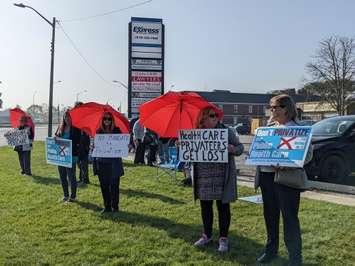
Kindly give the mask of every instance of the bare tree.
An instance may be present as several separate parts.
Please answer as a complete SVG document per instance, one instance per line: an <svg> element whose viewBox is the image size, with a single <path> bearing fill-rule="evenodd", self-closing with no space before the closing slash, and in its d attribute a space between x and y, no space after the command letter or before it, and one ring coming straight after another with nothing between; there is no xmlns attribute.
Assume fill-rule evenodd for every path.
<svg viewBox="0 0 355 266"><path fill-rule="evenodd" d="M355 76L355 40L351 37L331 37L320 42L320 46L315 56L313 56L313 62L306 64L306 71L311 75L311 80L305 87L305 89L312 93L321 97L321 101L329 103L331 107L335 109L339 115L344 115L348 104L346 100L347 95L351 93L353 83Z"/></svg>

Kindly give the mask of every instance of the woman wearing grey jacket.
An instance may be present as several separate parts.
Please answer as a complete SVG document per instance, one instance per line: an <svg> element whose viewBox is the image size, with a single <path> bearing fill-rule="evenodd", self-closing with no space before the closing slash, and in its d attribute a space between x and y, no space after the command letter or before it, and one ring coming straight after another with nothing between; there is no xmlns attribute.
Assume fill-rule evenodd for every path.
<svg viewBox="0 0 355 266"><path fill-rule="evenodd" d="M300 200L300 193L307 188L307 179L306 174L303 168L296 168L267 166L258 166L255 181L255 188L260 187L262 193L264 217L267 234L267 240L265 249L258 259L256 260L261 263L269 263L277 257L279 245L279 229L280 211L282 215L284 227L284 239L289 255L290 265L302 265L302 245L300 225L298 215ZM285 94L281 94L270 99L271 122L269 126L277 127L294 126L298 126L297 121L297 109L291 97ZM284 185L274 182L275 176L280 177L291 177L291 179L298 179L303 184L298 184L297 188L290 185ZM306 157L305 164L311 160L312 156L312 147L310 146Z"/></svg>
<svg viewBox="0 0 355 266"><path fill-rule="evenodd" d="M223 252L228 251L228 234L231 217L230 210L230 202L235 201L237 196L236 187L236 167L234 157L242 154L244 148L232 130L228 128L228 163L214 163L206 162L193 164L193 175L194 193L195 199L200 199L201 213L203 224L203 233L200 239L195 242L194 245L200 247L207 245L212 239L213 211L213 201L216 200L218 212L219 230L220 228L219 239L219 244L218 251ZM216 113L213 108L206 108L201 111L197 120L197 124L196 128L204 129L223 128L224 126L218 123L218 118Z"/></svg>

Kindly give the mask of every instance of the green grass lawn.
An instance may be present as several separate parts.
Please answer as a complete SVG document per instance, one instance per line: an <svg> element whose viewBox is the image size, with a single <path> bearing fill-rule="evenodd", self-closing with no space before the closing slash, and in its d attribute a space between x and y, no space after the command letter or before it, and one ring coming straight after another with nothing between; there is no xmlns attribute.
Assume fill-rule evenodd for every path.
<svg viewBox="0 0 355 266"><path fill-rule="evenodd" d="M167 176L156 180L156 168L137 166L125 161L125 176L121 178L120 201L120 214L100 216L99 212L102 206L102 199L97 177L90 175L91 185L78 188L78 203L64 204L57 201L63 196L56 166L46 164L44 156L44 144L36 141L32 157L32 177L20 176L17 154L9 148L0 148L0 264L28 264L97 265L140 265L255 265L255 259L262 249L265 241L265 231L262 213L262 206L239 201L232 204L232 219L230 231L230 253L222 255L217 252L217 215L215 211L215 241L205 249L193 248L192 243L200 236L202 228L198 202L193 202L191 188L181 186L174 182ZM300 215L303 238L303 246L304 262L309 265L355 265L355 208L348 207L317 201L302 199ZM287 254L281 236L280 257L273 265L283 265L287 260ZM239 195L252 195L255 191L239 186Z"/></svg>

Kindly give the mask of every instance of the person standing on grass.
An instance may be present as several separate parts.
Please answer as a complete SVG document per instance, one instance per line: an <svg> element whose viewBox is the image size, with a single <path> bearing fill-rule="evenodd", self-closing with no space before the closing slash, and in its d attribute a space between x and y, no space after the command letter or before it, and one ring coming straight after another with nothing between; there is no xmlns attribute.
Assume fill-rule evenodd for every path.
<svg viewBox="0 0 355 266"><path fill-rule="evenodd" d="M237 196L236 189L236 167L234 157L243 154L244 148L232 130L228 128L228 163L217 163L203 162L193 163L193 179L194 193L195 199L200 199L201 212L203 227L203 233L200 239L193 244L198 247L206 246L212 239L213 215L213 201L216 200L218 213L219 229L219 243L218 252L227 252L229 248L228 241L228 235L231 217L230 208L230 202L235 201ZM225 126L218 122L218 117L213 108L208 107L200 111L196 124L196 128L203 129L224 128Z"/></svg>
<svg viewBox="0 0 355 266"><path fill-rule="evenodd" d="M71 118L68 109L64 114L63 119L60 125L57 129L55 135L57 137L65 139L72 140L72 168L62 166L58 166L58 170L60 177L61 182L64 196L62 200L64 202L75 202L76 200L77 185L76 174L76 165L79 153L80 138L81 134L80 135L80 130L72 126ZM69 179L71 189L71 193L69 197L69 192L68 179Z"/></svg>
<svg viewBox="0 0 355 266"><path fill-rule="evenodd" d="M20 146L15 146L14 150L17 151L20 165L21 169L21 174L23 175L27 175L31 176L32 175L31 170L31 155L32 143L34 138L34 134L33 129L28 123L29 123L29 118L27 115L23 115L20 119L20 124L18 128L20 130L26 130L29 140L29 144L19 145Z"/></svg>
<svg viewBox="0 0 355 266"><path fill-rule="evenodd" d="M82 130L81 129L80 134L79 153L77 163L77 165L79 169L79 184L89 184L89 176L88 169L89 159L90 141L90 137ZM83 102L77 102L76 101L75 106L76 107L83 105Z"/></svg>
<svg viewBox="0 0 355 266"><path fill-rule="evenodd" d="M144 161L145 153L145 145L143 141L143 138L145 134L145 130L143 126L140 124L140 120L138 119L135 123L133 127L133 137L136 149L135 152L134 164L145 164L145 159Z"/></svg>
<svg viewBox="0 0 355 266"><path fill-rule="evenodd" d="M272 166L258 166L255 179L255 190L260 186L262 194L264 217L267 234L267 240L265 248L261 255L256 259L260 263L269 263L277 257L279 245L279 229L280 211L282 215L284 227L284 239L289 255L290 265L302 265L302 245L300 225L298 215L300 200L300 194L303 190L301 187L306 188L306 183L302 184L299 188L295 188L285 185L279 184L274 182L276 174L286 176L295 179L299 178L306 173L303 168L276 167ZM277 127L298 126L296 105L290 96L285 94L281 94L270 99L270 108L271 114L269 126ZM306 157L305 164L312 159L312 146L310 146Z"/></svg>
<svg viewBox="0 0 355 266"><path fill-rule="evenodd" d="M123 163L121 158L101 158L96 158L97 164L98 169L97 170L98 175L104 204L104 209L100 212L103 214L109 212L119 212L119 195L120 177L124 175ZM121 130L117 127L115 125L114 119L111 113L105 112L100 123L100 127L97 131L96 134L120 134Z"/></svg>

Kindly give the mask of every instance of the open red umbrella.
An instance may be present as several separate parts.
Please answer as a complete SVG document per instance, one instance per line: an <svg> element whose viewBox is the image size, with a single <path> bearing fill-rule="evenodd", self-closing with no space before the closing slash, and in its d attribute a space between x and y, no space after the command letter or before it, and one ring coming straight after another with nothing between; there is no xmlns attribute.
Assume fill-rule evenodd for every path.
<svg viewBox="0 0 355 266"><path fill-rule="evenodd" d="M107 104L105 105L93 102L89 102L78 106L69 111L71 118L73 126L78 128L84 131L91 136L95 136L97 130L100 126L101 119L104 113L107 112L111 113L114 118L115 124L121 131L123 133L129 133L129 122L127 118L122 114Z"/></svg>
<svg viewBox="0 0 355 266"><path fill-rule="evenodd" d="M198 94L193 92L176 92L170 91L163 95L141 105L139 109L140 113L140 122L146 127L152 130L162 137L177 137L179 129L191 129L195 127L196 120L201 110L207 107L212 107L221 120L223 116L223 111L221 110L215 105L206 100Z"/></svg>
<svg viewBox="0 0 355 266"><path fill-rule="evenodd" d="M20 118L24 116L28 116L28 120L27 124L33 129L33 135L35 131L35 127L32 119L31 116L24 111L19 108L12 108L14 109L10 109L9 112L10 122L12 127L15 128L19 127L20 123Z"/></svg>

